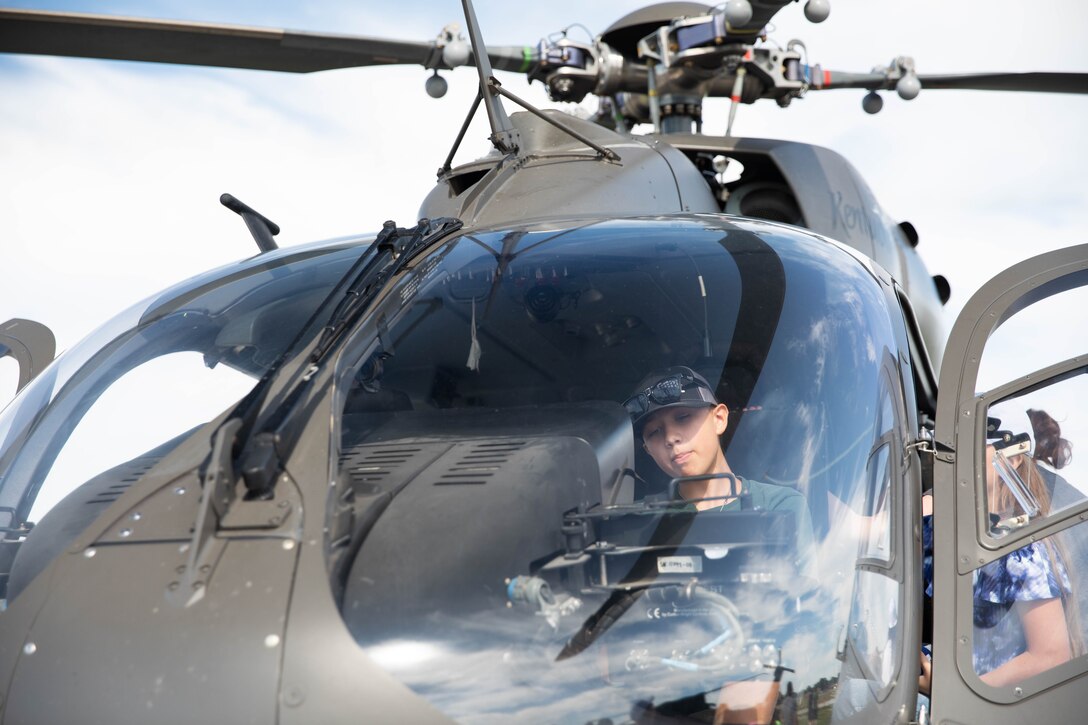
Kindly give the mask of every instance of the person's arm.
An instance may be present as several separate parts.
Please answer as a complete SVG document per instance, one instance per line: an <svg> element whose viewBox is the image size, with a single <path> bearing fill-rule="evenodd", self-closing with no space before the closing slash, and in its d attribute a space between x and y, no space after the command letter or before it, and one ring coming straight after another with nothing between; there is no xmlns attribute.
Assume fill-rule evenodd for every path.
<svg viewBox="0 0 1088 725"><path fill-rule="evenodd" d="M918 682L918 692L927 696L931 695L932 677L932 666L930 658L924 652L920 652L920 667L921 671Z"/></svg>
<svg viewBox="0 0 1088 725"><path fill-rule="evenodd" d="M982 681L997 687L1014 684L1061 664L1071 658L1069 636L1062 602L1059 597L1032 601L1017 601L1014 607L1020 618L1028 648L1004 664L981 676Z"/></svg>

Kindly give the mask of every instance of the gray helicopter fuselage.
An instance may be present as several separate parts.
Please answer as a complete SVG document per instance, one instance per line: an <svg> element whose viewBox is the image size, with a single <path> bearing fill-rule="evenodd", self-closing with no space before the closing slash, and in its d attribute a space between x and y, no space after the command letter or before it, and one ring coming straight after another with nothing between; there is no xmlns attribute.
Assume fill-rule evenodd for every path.
<svg viewBox="0 0 1088 725"><path fill-rule="evenodd" d="M733 717L755 692L772 704L784 670L833 722L905 721L914 707L921 590L917 524L927 454L969 481L974 457L956 458L938 419L939 451L918 438L930 383L924 345L896 279L858 249L787 223L654 208L647 214L551 216L448 228L397 254L387 234L274 251L200 276L136 307L48 366L0 416L0 507L6 608L0 612L0 722L356 722L614 719L636 722L677 711ZM34 522L30 511L57 459L89 457L76 440L98 399L149 361L183 352L196 358L200 373L223 366L248 376L254 389L211 420L113 468L67 482L73 490ZM667 498L672 487L640 447L625 402L646 371L681 362L703 369L730 410L722 445L735 471L775 498L804 496L809 524L762 501L697 515ZM991 290L1011 309L1085 282L1083 248L1041 258ZM1023 685L1046 698L1046 712L1072 712L1079 659ZM944 537L973 530L976 493L960 483L957 521L939 520ZM768 180L740 198L789 214L781 185ZM337 321L344 299L364 302L325 357L315 353ZM967 305L983 335L1011 314L983 299ZM943 708L992 713L994 702L962 691L943 696ZM972 570L950 571L942 563L937 575L956 582L958 607L970 613ZM1026 530L1052 533L1088 508L1078 503ZM975 433L970 382L958 398L963 436ZM1061 383L1085 368L1077 358L1042 372ZM473 190L486 202L492 168L481 167ZM352 264L384 258L388 276ZM989 396L1040 385L1030 376ZM198 389L197 377L171 378L167 385ZM248 479L272 474L257 496Z"/></svg>
<svg viewBox="0 0 1088 725"><path fill-rule="evenodd" d="M88 362L76 371L54 364L26 387L12 409L0 501L10 521L22 521L43 480L99 397L149 360L184 352L268 381L267 412L277 422L281 466L268 496L246 496L228 446L242 414L236 405L202 426L84 482L5 547L14 554L0 626L3 723L213 720L226 722L437 722L540 712L540 719L592 718L631 711L640 691L679 701L700 688L762 673L764 664L783 657L812 688L841 669L833 649L813 644L834 627L853 584L830 556L818 572L800 561L787 513L751 508L699 516L660 507L664 484L637 448L623 399L647 368L676 359L719 371L716 387L734 408L728 453L734 466L795 495L804 486L822 543L840 549L829 494L854 502L870 458L868 439L915 427L909 335L890 276L854 250L788 225L709 214L654 214L637 218L563 217L465 229L435 241L379 293L330 363L308 373L308 353L271 367L306 324L310 312L371 239L271 252L193 280L133 310L130 328L110 327L67 354ZM593 608L607 613L626 589L637 593L611 615L616 625L592 635ZM476 370L464 363L473 338L483 351ZM918 481L914 465L890 480ZM581 643L555 662L564 641ZM867 700L861 710L871 714L886 706ZM753 616L780 608L785 618ZM908 545L897 528L896 551ZM680 640L688 654L670 654Z"/></svg>

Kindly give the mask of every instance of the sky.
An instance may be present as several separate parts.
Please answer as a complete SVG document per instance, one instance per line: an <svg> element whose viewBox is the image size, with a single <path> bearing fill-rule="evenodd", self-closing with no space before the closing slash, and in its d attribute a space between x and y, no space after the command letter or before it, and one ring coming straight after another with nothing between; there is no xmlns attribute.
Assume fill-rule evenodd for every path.
<svg viewBox="0 0 1088 725"><path fill-rule="evenodd" d="M469 68L446 74L450 92L438 101L425 95L423 68L366 68L301 75L85 60L0 56L0 319L31 318L52 327L62 351L131 304L189 276L251 255L258 251L240 219L217 202L228 191L281 225L280 246L379 229L385 219L411 225L475 93L475 74ZM1088 187L1083 180L1088 147L1088 97L925 90L910 103L885 93L885 108L875 117L861 111L861 91L811 93L784 110L770 103L740 108L734 131L737 135L787 138L832 147L858 167L891 217L912 221L920 233L919 252L930 269L951 281L948 324L978 286L1012 263L1053 248L1088 242ZM943 3L937 0L837 0L827 21L813 26L796 3L779 12L771 38L782 45L794 37L804 40L811 60L833 70L865 71L898 55L911 55L921 73L1035 70L1088 71L1087 6L1073 1ZM335 0L244 2L6 2L9 6L84 11L426 40L462 16L457 0L405 0L396 4ZM596 35L641 2L562 0L532 4L480 0L476 5L486 39L497 44L532 44L545 35L579 22ZM995 381L1034 368L1028 354L1080 343L1067 330L1088 330L1088 305L1073 300L1043 315L1059 328L1041 333L1039 320L1008 325L990 378ZM457 157L463 162L488 151L482 112ZM504 85L538 106L550 106L541 86L504 74ZM0 360L0 405L14 394L17 367L11 358ZM705 131L725 133L725 101L707 102Z"/></svg>

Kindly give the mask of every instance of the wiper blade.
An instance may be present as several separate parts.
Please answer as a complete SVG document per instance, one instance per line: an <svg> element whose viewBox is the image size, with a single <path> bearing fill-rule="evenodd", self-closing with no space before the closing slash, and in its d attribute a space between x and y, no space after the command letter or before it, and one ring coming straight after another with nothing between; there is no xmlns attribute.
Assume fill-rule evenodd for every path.
<svg viewBox="0 0 1088 725"><path fill-rule="evenodd" d="M614 590L602 605L590 616L570 639L556 657L555 662L566 660L583 652L614 625L646 592L649 587L643 587L628 591Z"/></svg>
<svg viewBox="0 0 1088 725"><path fill-rule="evenodd" d="M360 258L344 278L351 280L344 291L342 298L327 322L319 340L310 357L310 363L316 365L322 361L347 329L351 327L376 294L419 252L439 237L461 228L464 224L459 219L442 217L433 220L424 218L413 228L398 228L393 221L387 221L367 253Z"/></svg>
<svg viewBox="0 0 1088 725"><path fill-rule="evenodd" d="M241 472L250 498L263 499L270 498L283 462L288 458L296 443L301 429L292 416L309 383L341 339L354 326L376 296L417 254L439 238L461 228L464 223L457 219L444 217L431 220L424 218L413 228L398 228L393 221L387 221L373 243L352 266L335 288L342 291L340 299L333 310L309 356L302 375L289 384L271 416L265 419L258 431L255 423L242 429L235 444L235 450L242 452ZM251 408L254 419L258 413L256 408L265 406L264 398L274 376L267 373L261 384L260 402ZM333 300L331 295L321 307L324 311ZM285 360L281 360L270 373L277 371ZM320 318L316 314L308 328Z"/></svg>
<svg viewBox="0 0 1088 725"><path fill-rule="evenodd" d="M461 228L463 224L459 219L439 218L433 220L423 219L412 229L397 228L394 222L386 222L374 243L366 248L291 343L265 372L257 384L234 408L216 434L219 453L205 464L213 469L216 479L235 481L239 473L246 484L246 500L271 499L279 472L297 441L300 426L290 425L291 415L313 375L338 341L362 313L380 289L418 253L441 236ZM339 290L344 290L328 320L302 374L289 384L284 395L280 397L273 415L265 419L258 430L257 425L261 411L269 406L268 397L274 381L290 360L295 358ZM232 502L226 499L219 514L223 515Z"/></svg>

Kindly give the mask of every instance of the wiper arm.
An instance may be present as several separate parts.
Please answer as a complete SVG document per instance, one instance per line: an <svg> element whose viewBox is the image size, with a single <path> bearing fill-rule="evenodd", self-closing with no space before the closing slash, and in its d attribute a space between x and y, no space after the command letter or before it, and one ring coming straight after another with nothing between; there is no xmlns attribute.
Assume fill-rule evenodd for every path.
<svg viewBox="0 0 1088 725"><path fill-rule="evenodd" d="M307 385L337 342L358 318L380 289L419 252L439 237L460 228L463 222L450 218L440 218L433 220L423 219L412 229L397 228L394 222L386 222L373 244L366 248L292 342L268 369L257 384L237 405L215 434L216 450L206 465L211 472L204 483L204 497L210 500L212 493L208 480L235 482L240 473L245 483L247 500L272 498L276 480L300 433L300 426L291 426L291 415ZM344 290L340 300L329 317L304 372L291 383L273 415L257 431L257 420L267 400L274 381L289 361L295 357L309 334L339 290ZM233 501L233 497L221 498L216 512L221 518Z"/></svg>
<svg viewBox="0 0 1088 725"><path fill-rule="evenodd" d="M356 323L379 292L418 253L437 239L461 228L464 224L458 219L442 217L432 220L424 218L413 228L398 228L393 221L387 221L372 245L357 260L335 289L343 291L308 359L305 371L286 390L274 414L266 420L259 432L252 432L256 426L240 430L235 450L244 451L241 472L250 498L264 499L270 497L284 460L288 458L297 441L302 426L292 425L292 415L306 387L337 344ZM273 376L266 374L261 395L263 401ZM323 311L332 300L331 296L321 307ZM281 360L276 369L286 361Z"/></svg>
<svg viewBox="0 0 1088 725"><path fill-rule="evenodd" d="M301 433L296 410L306 388L321 363L382 287L417 254L440 236L460 228L463 224L457 219L440 218L432 221L423 218L413 229L401 229L388 221L373 244L364 251L290 344L214 433L212 451L200 468L202 491L200 508L193 529L183 581L168 597L179 606L190 606L202 596L207 583L206 569L212 568L222 542L215 535L236 500L235 487L240 473L246 488L245 501L262 501L272 499L276 482ZM257 428L260 413L267 407L270 390L289 361L297 357L310 334L340 290L345 290L327 323L303 373L284 385L285 393L271 415ZM278 520L267 520L274 527Z"/></svg>
<svg viewBox="0 0 1088 725"><path fill-rule="evenodd" d="M396 275L415 254L430 244L435 238L461 228L464 223L457 219L444 217L432 220L424 218L413 228L398 228L393 221L387 221L370 249L349 271L345 278L351 280L344 292L342 298L330 317L310 358L311 364L319 364L374 297L392 277Z"/></svg>
<svg viewBox="0 0 1088 725"><path fill-rule="evenodd" d="M566 660L583 652L614 625L646 591L649 587L643 587L628 591L614 590L606 600L583 624L567 643L556 657L555 662Z"/></svg>

